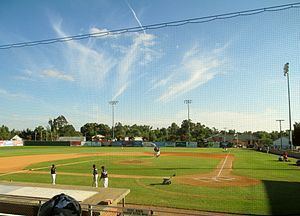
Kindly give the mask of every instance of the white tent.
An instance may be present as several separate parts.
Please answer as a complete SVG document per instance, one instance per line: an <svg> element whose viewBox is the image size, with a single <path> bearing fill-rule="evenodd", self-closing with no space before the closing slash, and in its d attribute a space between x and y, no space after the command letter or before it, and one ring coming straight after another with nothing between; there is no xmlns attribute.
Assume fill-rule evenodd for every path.
<svg viewBox="0 0 300 216"><path fill-rule="evenodd" d="M16 135L9 140L13 141L22 141L22 138L17 135Z"/></svg>

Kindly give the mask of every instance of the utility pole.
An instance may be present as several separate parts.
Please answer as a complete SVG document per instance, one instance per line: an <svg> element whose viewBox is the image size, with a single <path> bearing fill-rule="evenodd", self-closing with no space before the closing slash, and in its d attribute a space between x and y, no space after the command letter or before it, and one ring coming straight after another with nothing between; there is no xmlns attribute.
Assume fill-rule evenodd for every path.
<svg viewBox="0 0 300 216"><path fill-rule="evenodd" d="M112 140L113 142L115 138L114 131L115 126L114 123L114 109L115 105L119 102L115 100L116 101L109 101L109 103L112 107Z"/></svg>
<svg viewBox="0 0 300 216"><path fill-rule="evenodd" d="M282 151L282 133L281 126L281 122L285 120L275 120L279 122L280 132L280 145Z"/></svg>
<svg viewBox="0 0 300 216"><path fill-rule="evenodd" d="M284 76L288 77L287 78L288 95L288 99L289 113L289 142L291 150L293 149L292 136L291 119L291 111L290 98L290 94L289 77L289 63L286 63L284 66Z"/></svg>
<svg viewBox="0 0 300 216"><path fill-rule="evenodd" d="M183 103L187 104L188 112L188 138L190 144L190 116L189 118L190 113L189 106L192 102L192 100L188 99L187 99L183 101L185 102Z"/></svg>

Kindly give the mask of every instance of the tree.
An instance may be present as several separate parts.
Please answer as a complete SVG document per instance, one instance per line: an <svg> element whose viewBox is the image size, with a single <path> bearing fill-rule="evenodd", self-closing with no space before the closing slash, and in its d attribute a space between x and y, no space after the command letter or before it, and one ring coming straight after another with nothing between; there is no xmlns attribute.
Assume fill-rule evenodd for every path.
<svg viewBox="0 0 300 216"><path fill-rule="evenodd" d="M204 144L206 138L210 137L212 134L212 130L207 127L206 127L200 123L196 123L191 133L192 136L194 141L196 141L200 144Z"/></svg>
<svg viewBox="0 0 300 216"><path fill-rule="evenodd" d="M259 131L255 133L253 133L257 136L258 136L260 143L265 146L271 146L273 142L272 138L271 140L271 135L267 132L263 131Z"/></svg>
<svg viewBox="0 0 300 216"><path fill-rule="evenodd" d="M83 126L82 126L80 130L83 135L85 136L88 141L91 141L93 136L95 136L97 134L98 124L96 123L87 123Z"/></svg>
<svg viewBox="0 0 300 216"><path fill-rule="evenodd" d="M11 138L11 134L8 127L3 125L0 127L0 140L9 140Z"/></svg>
<svg viewBox="0 0 300 216"><path fill-rule="evenodd" d="M80 132L76 131L73 125L66 125L60 129L59 134L61 136L67 136L71 137L76 136L82 136L82 134Z"/></svg>
<svg viewBox="0 0 300 216"><path fill-rule="evenodd" d="M43 126L39 126L35 128L34 133L35 140L41 140L39 141L43 140L46 140L46 135L45 130Z"/></svg>
<svg viewBox="0 0 300 216"><path fill-rule="evenodd" d="M180 129L178 125L176 123L172 123L171 126L169 126L167 130L168 130L168 141L177 141L179 138L179 129Z"/></svg>
<svg viewBox="0 0 300 216"><path fill-rule="evenodd" d="M125 128L123 126L120 122L118 123L117 123L114 129L115 137L118 139L116 140L121 140L125 138L126 134Z"/></svg>
<svg viewBox="0 0 300 216"><path fill-rule="evenodd" d="M300 144L300 122L297 123L296 121L294 124L293 140L293 145L295 146L299 146Z"/></svg>
<svg viewBox="0 0 300 216"><path fill-rule="evenodd" d="M32 129L27 128L26 130L22 130L19 134L20 137L26 140L34 140L35 138L34 134L35 135L34 131L30 130Z"/></svg>
<svg viewBox="0 0 300 216"><path fill-rule="evenodd" d="M106 137L110 137L111 135L111 130L109 126L105 124L101 124L97 125L97 133L102 135Z"/></svg>
<svg viewBox="0 0 300 216"><path fill-rule="evenodd" d="M80 132L76 131L73 125L69 124L68 123L67 119L62 115L61 115L56 118L52 120L50 119L48 123L49 123L51 135L57 138L60 136L82 136L82 134Z"/></svg>
<svg viewBox="0 0 300 216"><path fill-rule="evenodd" d="M51 118L48 123L49 123L51 130L52 131L58 131L63 127L68 124L68 122L64 116L62 115L61 115L56 118L52 120Z"/></svg>

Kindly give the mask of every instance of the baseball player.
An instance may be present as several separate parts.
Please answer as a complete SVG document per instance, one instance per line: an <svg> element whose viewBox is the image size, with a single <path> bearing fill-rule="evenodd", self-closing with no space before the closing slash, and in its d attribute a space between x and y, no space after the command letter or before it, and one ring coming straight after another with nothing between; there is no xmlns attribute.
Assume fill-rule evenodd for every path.
<svg viewBox="0 0 300 216"><path fill-rule="evenodd" d="M101 175L100 179L103 179L103 187L106 188L108 187L108 175L107 171L106 171L104 166L100 167L102 168Z"/></svg>
<svg viewBox="0 0 300 216"><path fill-rule="evenodd" d="M56 167L53 163L52 166L50 170L52 182L52 185L55 185L56 175Z"/></svg>
<svg viewBox="0 0 300 216"><path fill-rule="evenodd" d="M161 156L160 155L160 148L157 146L155 146L154 149L154 155L157 157Z"/></svg>
<svg viewBox="0 0 300 216"><path fill-rule="evenodd" d="M95 164L93 164L93 182L92 186L95 186L97 189L98 185L98 171Z"/></svg>

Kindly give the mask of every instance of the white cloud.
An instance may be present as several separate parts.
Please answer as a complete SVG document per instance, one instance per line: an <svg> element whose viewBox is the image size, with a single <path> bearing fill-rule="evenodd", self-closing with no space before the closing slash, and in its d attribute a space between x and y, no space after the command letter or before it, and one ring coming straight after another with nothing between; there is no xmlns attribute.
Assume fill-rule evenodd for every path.
<svg viewBox="0 0 300 216"><path fill-rule="evenodd" d="M95 27L91 27L89 31L90 34L105 34L109 32L109 30L107 29L102 29Z"/></svg>
<svg viewBox="0 0 300 216"><path fill-rule="evenodd" d="M183 55L182 60L179 66L175 76L171 74L168 78L167 77L168 86L164 92L160 96L157 101L165 102L170 100L179 95L183 94L192 90L206 83L213 78L218 74L217 69L221 66L223 62L219 59L218 52L214 50L209 53L201 53L198 46L194 46L193 48L189 50ZM170 80L170 76L174 77Z"/></svg>
<svg viewBox="0 0 300 216"><path fill-rule="evenodd" d="M7 99L32 99L32 97L28 95L21 93L14 93L0 88L0 97L3 97Z"/></svg>
<svg viewBox="0 0 300 216"><path fill-rule="evenodd" d="M94 35L92 35L92 37L105 38L105 39L109 38L113 38L115 39L121 36L120 34L114 34L109 30L105 28L92 27L89 29L89 33Z"/></svg>
<svg viewBox="0 0 300 216"><path fill-rule="evenodd" d="M113 40L108 43L107 41L98 41L90 39L87 44L72 40L67 42L68 47L63 51L65 66L72 72L71 76L76 77L76 81L80 81L81 84L86 87L101 88L106 83L108 79L114 83L114 90L112 99L115 99L124 93L133 82L137 76L136 71L135 72L136 66L144 66L150 63L156 58L160 57L161 53L151 48L155 45L155 36L151 34L137 33L127 33L129 34L115 35L109 35L104 38L118 38L118 40ZM60 38L68 35L62 30L61 21L53 23L53 28ZM96 27L91 27L89 31L91 33L100 34L109 30ZM117 72L112 78L107 76L108 74Z"/></svg>
<svg viewBox="0 0 300 216"><path fill-rule="evenodd" d="M41 75L42 77L46 77L58 79L63 80L70 81L74 81L75 79L70 75L65 74L62 72L56 70L52 70L50 69L48 70L44 70Z"/></svg>
<svg viewBox="0 0 300 216"><path fill-rule="evenodd" d="M96 87L102 86L106 77L109 72L116 64L116 60L111 56L105 53L104 49L98 50L94 49L92 46L84 45L77 41L69 41L65 43L69 46L63 50L64 60L69 69L77 79L80 83L82 85L87 87L92 86L98 86ZM64 37L67 35L63 30L61 26L61 22L53 23L53 28L60 37ZM95 28L90 31L96 31Z"/></svg>
<svg viewBox="0 0 300 216"><path fill-rule="evenodd" d="M115 99L121 95L128 87L130 84L130 79L131 77L134 73L134 67L141 58L142 57L148 56L146 61L151 61L153 56L153 52L152 51L149 47L153 46L155 44L154 40L155 36L151 34L134 34L134 36L133 41L131 45L127 50L127 51L120 61L120 62L117 67L118 80L117 81L117 89L115 94L114 95L113 99Z"/></svg>
<svg viewBox="0 0 300 216"><path fill-rule="evenodd" d="M16 76L14 76L15 79L27 81L34 81L33 74L34 73L30 70L26 69L21 73L23 74Z"/></svg>

